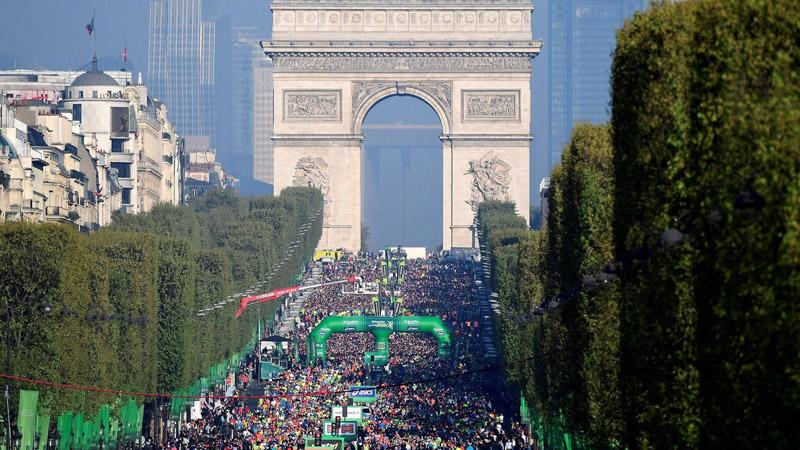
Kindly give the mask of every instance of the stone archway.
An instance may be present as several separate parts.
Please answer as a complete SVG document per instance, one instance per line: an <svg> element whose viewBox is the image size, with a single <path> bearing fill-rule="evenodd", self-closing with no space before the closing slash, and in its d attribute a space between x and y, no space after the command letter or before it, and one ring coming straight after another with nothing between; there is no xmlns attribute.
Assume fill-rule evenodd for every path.
<svg viewBox="0 0 800 450"><path fill-rule="evenodd" d="M391 95L412 95L430 104L442 122L443 192L443 248L471 247L475 203L489 198L515 201L519 213L527 218L529 199L530 97L531 59L539 53L541 41L531 41L530 0L309 0L273 0L273 39L261 43L274 65L274 176L276 192L293 185L314 185L322 190L327 203L320 248L360 248L363 121L374 104Z"/></svg>

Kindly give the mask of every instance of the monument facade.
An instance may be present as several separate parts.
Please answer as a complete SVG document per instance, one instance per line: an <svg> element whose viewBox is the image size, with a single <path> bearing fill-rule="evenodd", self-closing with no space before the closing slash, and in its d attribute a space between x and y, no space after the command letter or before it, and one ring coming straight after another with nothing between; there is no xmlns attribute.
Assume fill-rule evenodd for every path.
<svg viewBox="0 0 800 450"><path fill-rule="evenodd" d="M443 248L472 246L472 227L476 204L488 199L515 201L520 216L529 217L530 104L531 59L539 53L542 43L531 39L531 2L525 0L273 0L273 39L261 44L274 66L274 180L276 193L289 186L310 185L321 189L326 203L321 248L360 248L362 204L361 196L363 121L373 105L392 95L412 95L432 106L441 121L443 170Z"/></svg>

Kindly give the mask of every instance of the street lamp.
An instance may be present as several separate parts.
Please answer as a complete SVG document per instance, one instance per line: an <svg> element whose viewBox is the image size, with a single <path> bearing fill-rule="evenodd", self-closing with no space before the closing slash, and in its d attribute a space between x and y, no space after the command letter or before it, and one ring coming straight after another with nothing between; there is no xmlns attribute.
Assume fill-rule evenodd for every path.
<svg viewBox="0 0 800 450"><path fill-rule="evenodd" d="M48 450L54 450L58 448L60 438L60 434L57 429L52 431L51 431L48 436L47 446Z"/></svg>
<svg viewBox="0 0 800 450"><path fill-rule="evenodd" d="M12 450L15 448L20 448L21 446L21 440L22 436L18 429L16 425L15 425L10 428L12 429L10 437L12 442L13 442L13 446L11 448Z"/></svg>
<svg viewBox="0 0 800 450"><path fill-rule="evenodd" d="M115 442L116 442L116 449L118 450L120 446L120 444L124 436L124 428L121 422L118 425Z"/></svg>
<svg viewBox="0 0 800 450"><path fill-rule="evenodd" d="M9 450L13 449L12 444L12 433L9 402L10 396L9 387L10 386L6 385L4 397L5 397L6 409L5 424L4 429L6 441L6 445Z"/></svg>

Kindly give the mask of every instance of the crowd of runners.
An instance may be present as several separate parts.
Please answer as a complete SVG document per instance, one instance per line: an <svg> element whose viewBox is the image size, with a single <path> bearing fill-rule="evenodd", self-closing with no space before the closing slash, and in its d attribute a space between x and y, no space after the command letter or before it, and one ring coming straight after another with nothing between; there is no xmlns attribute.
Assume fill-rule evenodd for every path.
<svg viewBox="0 0 800 450"><path fill-rule="evenodd" d="M300 449L304 447L305 437L319 434L322 422L331 419L331 406L346 404L347 394L325 394L344 391L351 385L378 384L378 397L359 429L357 441L348 445L366 449L525 449L534 447L524 428L511 417L513 409L502 405L501 371L476 371L482 363L477 296L473 280L473 263L466 261L443 261L436 258L408 261L402 292L404 300L400 314L431 315L440 317L448 326L457 344L454 358L437 358L435 339L426 335L394 333L390 339L390 363L386 369L376 370L364 364L364 352L374 350L372 334L335 334L328 342L328 362L323 366L314 367L298 364L263 385L264 394L271 398L205 401L201 418L184 424L177 437L165 443L164 448L186 449L203 448L242 450ZM304 361L308 334L318 322L328 315L356 315L370 312L371 296L344 294L341 286L320 287L308 296L293 331L300 344L300 361ZM322 276L335 279L357 272L367 283L376 280L382 274L374 258L360 264L330 265Z"/></svg>

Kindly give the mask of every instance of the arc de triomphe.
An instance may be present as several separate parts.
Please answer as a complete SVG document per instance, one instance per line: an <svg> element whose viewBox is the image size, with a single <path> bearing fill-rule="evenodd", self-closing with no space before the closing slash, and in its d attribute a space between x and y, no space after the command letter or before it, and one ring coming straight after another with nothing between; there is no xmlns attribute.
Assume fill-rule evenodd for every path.
<svg viewBox="0 0 800 450"><path fill-rule="evenodd" d="M275 192L294 185L312 185L322 190L326 201L321 248L359 249L362 217L362 124L369 110L379 101L391 95L412 95L428 103L437 113L442 125L443 189L443 248L471 247L474 206L484 199L514 200L521 215L528 217L529 206L530 93L531 59L538 54L542 42L531 40L531 0L273 0L272 40L261 42L266 54L274 62L274 171Z"/></svg>

